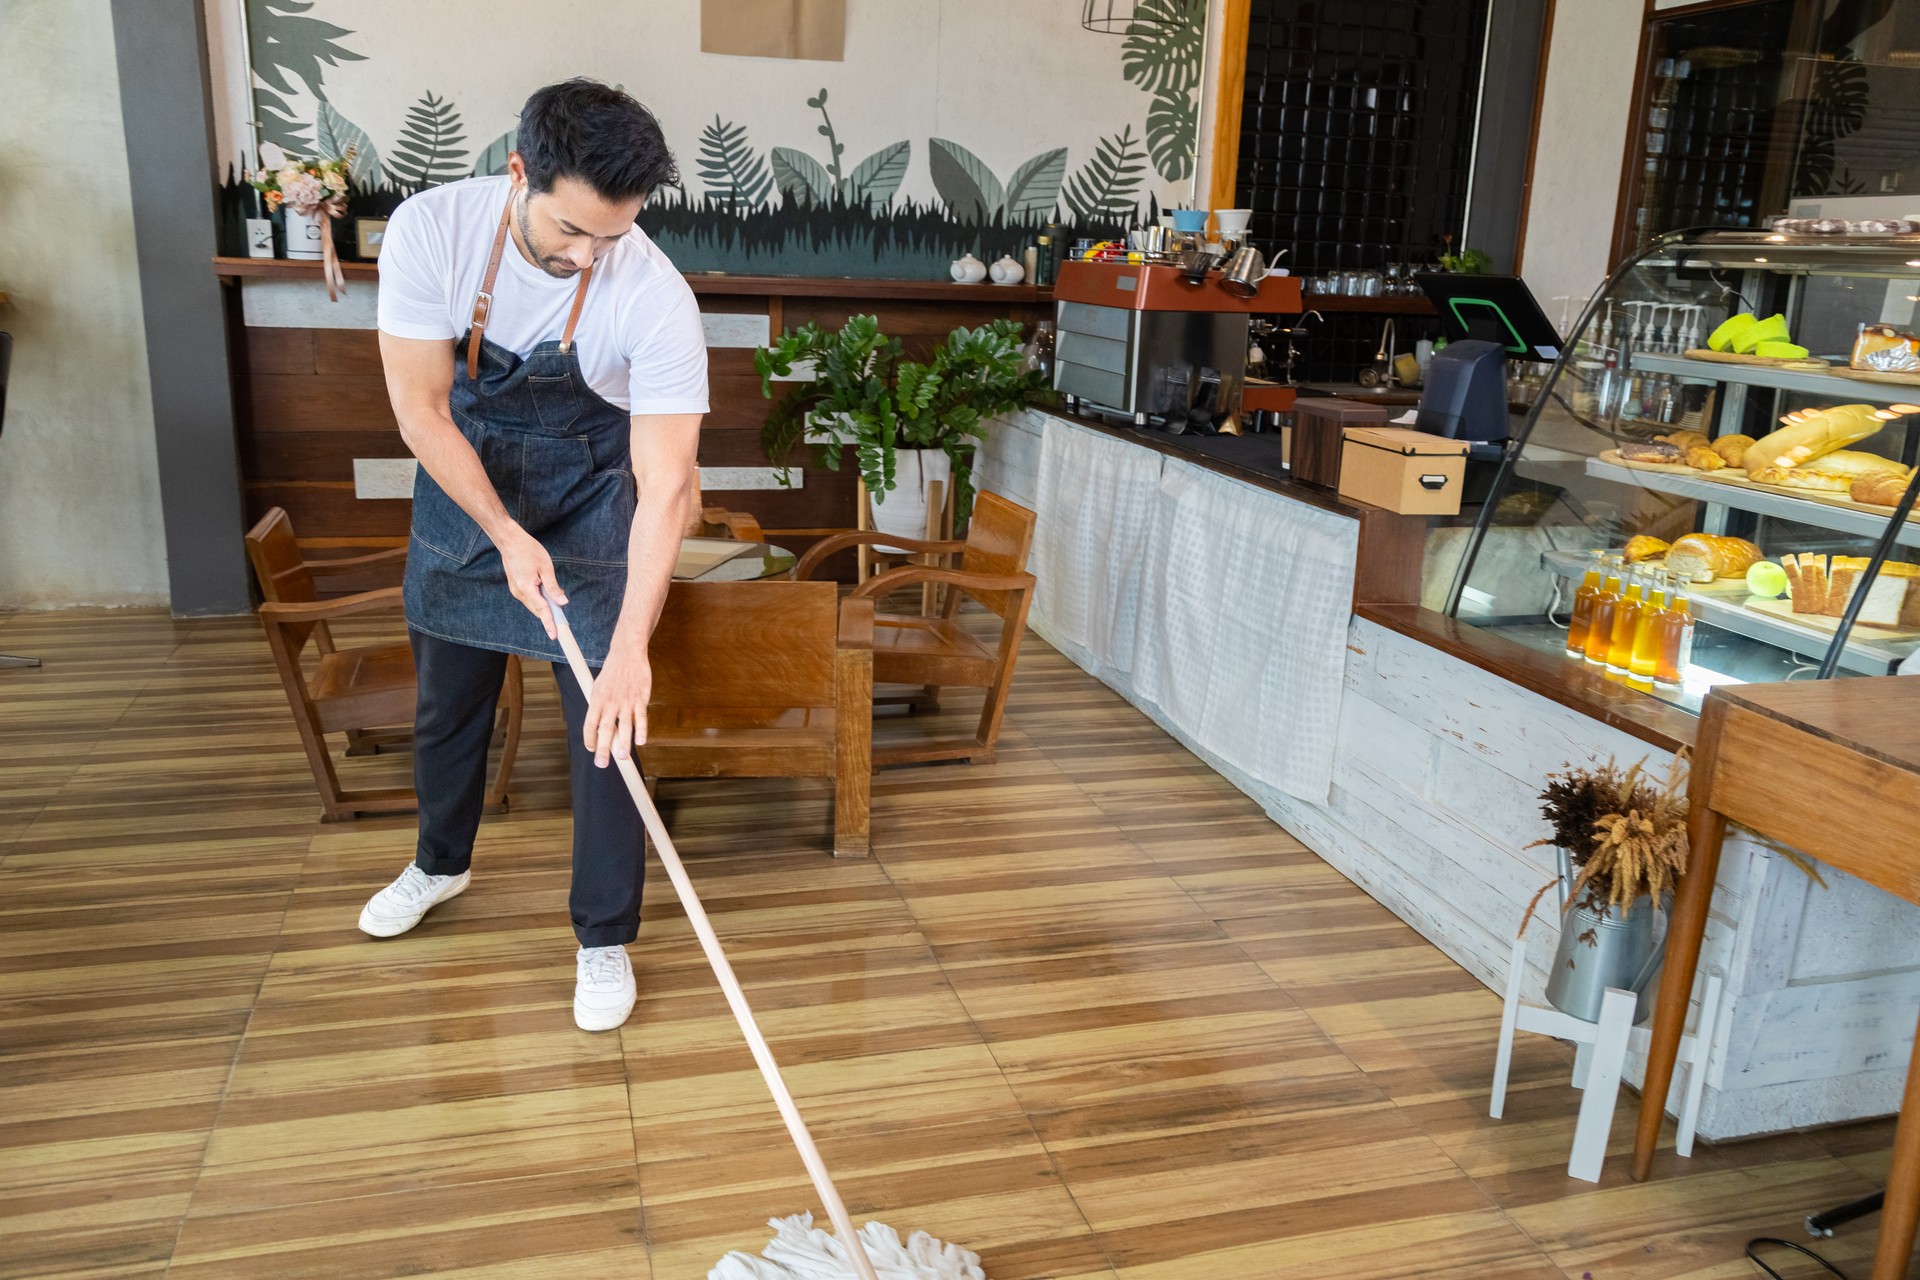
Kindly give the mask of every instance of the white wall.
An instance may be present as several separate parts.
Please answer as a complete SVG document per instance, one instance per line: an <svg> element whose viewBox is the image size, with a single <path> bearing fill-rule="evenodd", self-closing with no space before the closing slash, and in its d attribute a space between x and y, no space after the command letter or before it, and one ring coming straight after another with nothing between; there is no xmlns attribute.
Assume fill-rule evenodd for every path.
<svg viewBox="0 0 1920 1280"><path fill-rule="evenodd" d="M1604 278L1608 267L1644 7L1643 0L1564 0L1555 6L1521 269L1534 294L1544 300L1566 295L1585 300Z"/></svg>
<svg viewBox="0 0 1920 1280"><path fill-rule="evenodd" d="M165 603L167 586L151 403L109 0L0 0L0 79L9 105L0 115L0 290L11 296L0 322L16 338L4 436L0 441L0 609Z"/></svg>

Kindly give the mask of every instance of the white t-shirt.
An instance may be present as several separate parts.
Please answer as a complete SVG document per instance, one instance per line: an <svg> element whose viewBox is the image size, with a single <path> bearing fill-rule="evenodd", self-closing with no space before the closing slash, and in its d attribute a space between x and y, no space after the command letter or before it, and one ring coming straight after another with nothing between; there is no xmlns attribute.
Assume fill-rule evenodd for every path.
<svg viewBox="0 0 1920 1280"><path fill-rule="evenodd" d="M637 225L597 260L574 341L588 385L603 399L633 415L706 413L709 409L705 336L694 295L683 277ZM379 260L378 327L397 337L432 340L457 339L466 332L511 181L506 176L488 176L430 188L405 200L391 216ZM578 283L577 278L556 279L528 262L509 237L496 278L486 339L521 355L562 336Z"/></svg>

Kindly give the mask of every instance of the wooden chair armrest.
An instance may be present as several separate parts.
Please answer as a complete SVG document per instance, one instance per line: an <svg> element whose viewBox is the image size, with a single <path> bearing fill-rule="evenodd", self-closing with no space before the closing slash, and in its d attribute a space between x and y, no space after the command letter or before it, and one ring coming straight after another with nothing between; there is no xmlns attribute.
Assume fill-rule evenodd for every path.
<svg viewBox="0 0 1920 1280"><path fill-rule="evenodd" d="M794 571L795 580L808 580L813 568L828 556L864 544L883 543L890 547L898 547L909 553L951 553L963 551L966 546L965 540L929 540L904 537L875 530L857 530L840 533L823 539L815 544L801 557Z"/></svg>
<svg viewBox="0 0 1920 1280"><path fill-rule="evenodd" d="M875 607L876 602L871 597L849 596L840 602L838 644L840 648L870 648L873 642Z"/></svg>
<svg viewBox="0 0 1920 1280"><path fill-rule="evenodd" d="M306 561L303 566L310 575L323 576L351 572L362 569L377 567L393 563L404 564L408 553L407 547L398 547L354 557Z"/></svg>
<svg viewBox="0 0 1920 1280"><path fill-rule="evenodd" d="M948 584L968 591L1008 591L1031 590L1037 584L1034 575L1025 572L1009 575L993 575L921 565L907 565L881 573L855 588L849 598L882 598L901 587L925 583Z"/></svg>
<svg viewBox="0 0 1920 1280"><path fill-rule="evenodd" d="M761 528L756 518L747 513L730 511L720 507L710 507L703 510L703 520L708 524L724 527L737 541L764 542Z"/></svg>
<svg viewBox="0 0 1920 1280"><path fill-rule="evenodd" d="M403 592L401 587L387 587L329 600L306 603L270 602L261 604L259 612L262 619L281 624L322 621L403 605Z"/></svg>

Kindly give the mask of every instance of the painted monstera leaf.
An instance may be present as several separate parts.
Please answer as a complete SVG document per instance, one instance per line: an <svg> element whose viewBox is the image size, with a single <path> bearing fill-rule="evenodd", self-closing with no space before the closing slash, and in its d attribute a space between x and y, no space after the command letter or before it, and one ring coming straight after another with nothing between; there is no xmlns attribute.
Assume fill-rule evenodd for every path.
<svg viewBox="0 0 1920 1280"><path fill-rule="evenodd" d="M315 124L315 148L318 158L346 156L351 149L352 157L349 167L349 176L359 191L372 191L382 183L382 170L378 150L365 132L344 117L326 99L320 99Z"/></svg>
<svg viewBox="0 0 1920 1280"><path fill-rule="evenodd" d="M1102 139L1094 155L1079 168L1064 186L1064 199L1078 222L1125 220L1137 213L1138 193L1147 168L1146 155L1128 125L1118 134Z"/></svg>
<svg viewBox="0 0 1920 1280"><path fill-rule="evenodd" d="M493 176L506 174L510 155L517 147L517 126L498 137L480 152L473 167L472 176Z"/></svg>
<svg viewBox="0 0 1920 1280"><path fill-rule="evenodd" d="M907 141L901 141L876 152L861 163L839 188L847 205L860 205L877 212L890 204L902 183L906 174L911 155L911 144Z"/></svg>
<svg viewBox="0 0 1920 1280"><path fill-rule="evenodd" d="M833 189L833 182L827 171L817 160L803 152L787 147L773 147L770 154L774 183L790 202L796 204L826 204Z"/></svg>
<svg viewBox="0 0 1920 1280"><path fill-rule="evenodd" d="M1193 172L1205 13L1204 0L1141 0L1136 8L1137 20L1129 25L1122 49L1122 71L1125 78L1153 96L1146 122L1146 143L1155 168L1164 180L1177 182Z"/></svg>
<svg viewBox="0 0 1920 1280"><path fill-rule="evenodd" d="M288 96L297 93L296 80L315 98L324 98L322 67L365 58L340 44L336 38L354 33L308 15L314 0L246 0L247 26L250 38L249 61L253 76L260 82L253 90L262 141L274 143L297 156L305 156L316 147L306 134L306 124L294 118Z"/></svg>
<svg viewBox="0 0 1920 1280"><path fill-rule="evenodd" d="M933 183L949 214L956 221L986 222L1007 206L1006 191L988 166L964 147L945 139L931 138L929 149L929 165Z"/></svg>
<svg viewBox="0 0 1920 1280"><path fill-rule="evenodd" d="M444 184L465 177L469 168L464 162L469 153L462 147L465 137L460 117L448 99L442 99L429 92L410 108L398 142L388 158L387 168L399 182L420 187Z"/></svg>
<svg viewBox="0 0 1920 1280"><path fill-rule="evenodd" d="M1067 149L1059 148L1032 157L1017 169L1006 187L1005 206L1009 219L1017 221L1043 221L1053 214L1066 171Z"/></svg>
<svg viewBox="0 0 1920 1280"><path fill-rule="evenodd" d="M703 127L697 169L711 197L732 209L749 210L765 204L774 189L774 183L764 159L748 144L746 127L721 120L717 114L713 123Z"/></svg>

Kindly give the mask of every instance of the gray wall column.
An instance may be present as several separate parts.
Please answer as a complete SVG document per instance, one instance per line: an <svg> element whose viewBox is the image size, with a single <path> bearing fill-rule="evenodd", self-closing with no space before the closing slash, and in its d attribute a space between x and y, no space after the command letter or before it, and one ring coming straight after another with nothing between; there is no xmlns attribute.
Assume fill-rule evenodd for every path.
<svg viewBox="0 0 1920 1280"><path fill-rule="evenodd" d="M154 417L172 608L177 616L248 613L251 603L244 543L244 512L228 364L225 310L211 261L216 252L218 224L203 0L111 0L125 138L134 198L133 210Z"/></svg>
<svg viewBox="0 0 1920 1280"><path fill-rule="evenodd" d="M1524 206L1541 54L1546 38L1547 0L1493 0L1489 25L1474 172L1465 243L1491 255L1495 271L1511 272L1519 247L1517 241L1521 211ZM1613 177L1604 171L1597 176L1596 198L1611 201Z"/></svg>

